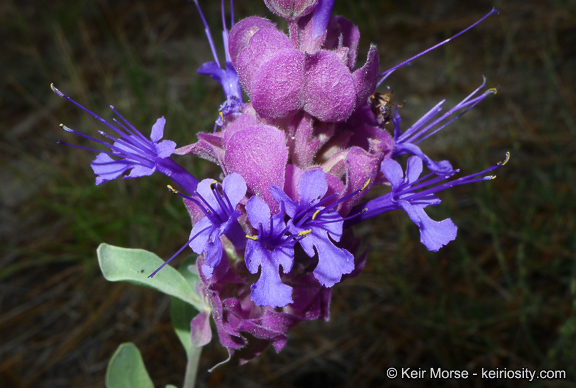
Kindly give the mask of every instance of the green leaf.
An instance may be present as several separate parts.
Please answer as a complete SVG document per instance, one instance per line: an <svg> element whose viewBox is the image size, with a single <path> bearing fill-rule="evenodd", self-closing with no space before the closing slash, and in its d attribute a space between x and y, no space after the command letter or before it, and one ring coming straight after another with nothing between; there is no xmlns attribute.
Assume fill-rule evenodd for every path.
<svg viewBox="0 0 576 388"><path fill-rule="evenodd" d="M188 357L190 357L191 346L191 321L198 312L193 307L177 298L172 297L170 307L170 315L173 326L177 336L184 347ZM195 264L195 257L188 257L178 270L190 285L194 288L199 279L198 275L189 271L188 266Z"/></svg>
<svg viewBox="0 0 576 388"><path fill-rule="evenodd" d="M110 360L107 368L105 381L107 388L154 388L153 383L146 369L140 353L137 347L132 343L123 343L118 348Z"/></svg>
<svg viewBox="0 0 576 388"><path fill-rule="evenodd" d="M199 311L203 309L204 304L201 298L197 294L195 288L188 282L184 276L171 266L166 266L152 278L147 277L165 262L153 253L140 249L130 249L117 247L105 244L101 244L97 250L99 264L105 278L109 281L123 281L155 289L166 294L177 298L193 306Z"/></svg>

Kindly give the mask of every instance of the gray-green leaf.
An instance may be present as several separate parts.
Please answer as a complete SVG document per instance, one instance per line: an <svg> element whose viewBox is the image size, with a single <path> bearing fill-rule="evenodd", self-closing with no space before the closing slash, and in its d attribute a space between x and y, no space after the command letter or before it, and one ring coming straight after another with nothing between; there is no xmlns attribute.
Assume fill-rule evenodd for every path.
<svg viewBox="0 0 576 388"><path fill-rule="evenodd" d="M117 247L106 244L101 244L97 250L99 264L105 278L109 281L123 281L155 289L166 294L177 298L193 306L200 312L203 308L203 303L201 298L197 294L194 288L177 270L170 266L166 266L152 278L147 277L165 262L153 253L140 249L130 249Z"/></svg>
<svg viewBox="0 0 576 388"><path fill-rule="evenodd" d="M140 353L137 347L132 343L125 343L120 345L110 360L108 366L105 379L107 388L154 388L153 383L146 369Z"/></svg>

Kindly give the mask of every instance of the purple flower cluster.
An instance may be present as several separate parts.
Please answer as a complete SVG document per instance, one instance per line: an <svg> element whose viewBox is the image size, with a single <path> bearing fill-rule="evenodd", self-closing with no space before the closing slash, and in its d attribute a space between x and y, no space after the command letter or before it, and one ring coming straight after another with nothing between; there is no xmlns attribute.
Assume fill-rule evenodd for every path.
<svg viewBox="0 0 576 388"><path fill-rule="evenodd" d="M220 64L209 28L196 0L215 61L204 63L197 72L210 76L222 85L226 99L219 109L213 133L199 133L196 143L176 149L174 142L162 139L165 121L162 117L153 125L150 141L121 117L112 124L87 111L118 134L117 138L101 132L112 144L72 131L108 147L111 151L101 151L92 164L98 184L119 177L131 169L128 179L162 172L181 187L183 192L173 191L182 196L191 217L193 226L187 245L197 254L203 293L210 302L220 341L240 363L250 360L271 343L278 352L285 344L287 331L301 320L328 319L332 286L358 274L363 268L366 253L359 254L359 243L350 226L391 210L402 209L420 230L421 241L429 250L436 251L456 238L457 228L451 220L434 221L424 212L427 206L441 204L437 193L450 187L494 178L487 174L505 163L498 163L479 173L451 180L457 172L448 161L433 161L420 149L420 142L444 128L496 90L483 90L484 84L454 107L442 114L442 101L404 131L398 109L389 112L393 128L392 136L385 127L387 121L375 115L374 103L377 86L406 61L380 74L377 47L371 46L364 64L356 69L359 29L346 18L331 15L333 0L265 0L268 9L287 20L288 33L279 30L273 22L259 17L248 17L227 29L222 6L225 64ZM192 155L217 164L222 169L223 183L210 179L199 181L172 160L172 155ZM362 202L363 197L375 185L390 186L389 194ZM409 155L405 171L401 164L405 154ZM250 102L243 103L242 90ZM58 95L70 99L53 87ZM423 175L424 165L430 172Z"/></svg>

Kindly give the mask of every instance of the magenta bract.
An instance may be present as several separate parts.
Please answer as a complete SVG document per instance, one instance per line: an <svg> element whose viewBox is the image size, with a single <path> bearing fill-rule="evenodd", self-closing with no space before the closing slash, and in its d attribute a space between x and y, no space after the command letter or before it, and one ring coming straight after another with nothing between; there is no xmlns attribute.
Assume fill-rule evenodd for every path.
<svg viewBox="0 0 576 388"><path fill-rule="evenodd" d="M254 108L258 114L266 118L279 119L292 116L301 109L322 122L339 122L348 118L352 113L358 101L364 103L367 96L373 92L378 76L376 49L370 51L367 64L358 75L353 76L359 34L357 28L344 18L335 18L329 25L327 47L320 45L310 50L311 46L319 44L305 37L309 34L306 25L300 33L302 38L296 43L264 19L252 17L241 21L232 30L230 36L230 50L233 64L238 72L241 84L251 99Z"/></svg>
<svg viewBox="0 0 576 388"><path fill-rule="evenodd" d="M314 10L319 0L264 0L265 3L270 10L277 15L282 17L290 21L294 20L307 15Z"/></svg>

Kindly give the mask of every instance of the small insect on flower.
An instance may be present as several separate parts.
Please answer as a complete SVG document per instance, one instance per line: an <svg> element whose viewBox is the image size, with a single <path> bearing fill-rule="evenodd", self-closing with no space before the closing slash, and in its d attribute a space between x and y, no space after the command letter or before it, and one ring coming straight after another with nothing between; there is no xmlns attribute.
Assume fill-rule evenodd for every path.
<svg viewBox="0 0 576 388"><path fill-rule="evenodd" d="M405 104L398 105L391 102L392 90L387 93L376 92L370 96L368 98L367 102L375 116L377 120L379 126L383 126L391 121L392 117L392 111L391 106L403 107Z"/></svg>

